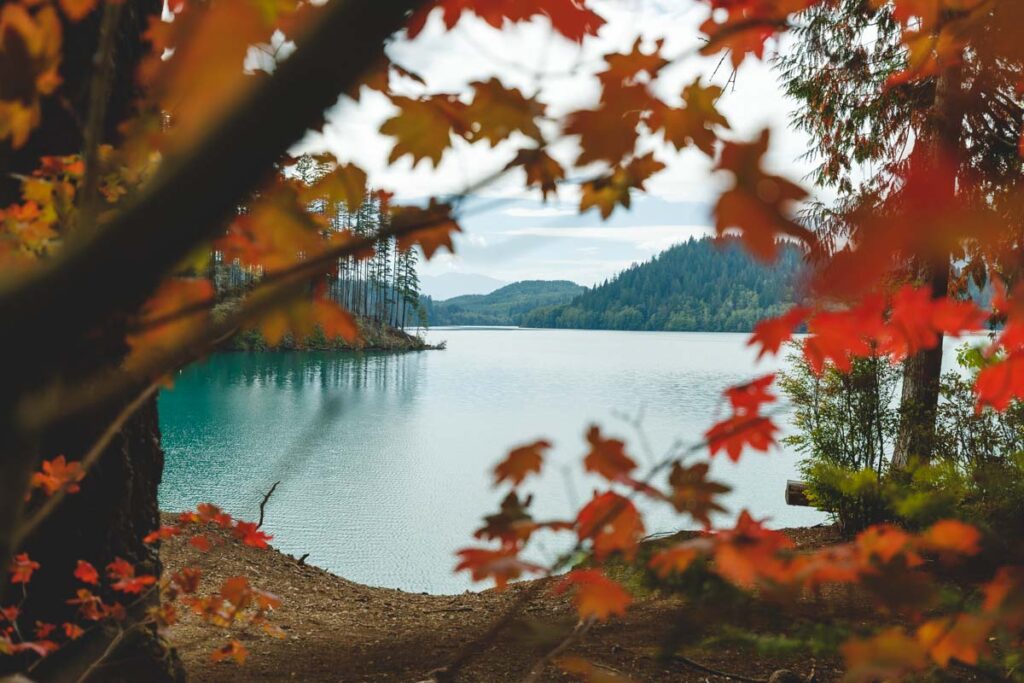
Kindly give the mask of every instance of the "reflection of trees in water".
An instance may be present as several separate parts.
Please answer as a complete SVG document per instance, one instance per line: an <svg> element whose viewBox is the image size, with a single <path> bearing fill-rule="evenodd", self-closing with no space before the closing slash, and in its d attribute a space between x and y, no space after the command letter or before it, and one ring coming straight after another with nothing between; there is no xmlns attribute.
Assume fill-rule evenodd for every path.
<svg viewBox="0 0 1024 683"><path fill-rule="evenodd" d="M242 353L217 355L190 370L202 384L225 386L240 383L250 387L260 385L300 389L316 387L323 389L351 388L384 390L401 395L415 388L417 374L423 360L420 353L362 353L299 352L291 353L272 352L268 353Z"/></svg>

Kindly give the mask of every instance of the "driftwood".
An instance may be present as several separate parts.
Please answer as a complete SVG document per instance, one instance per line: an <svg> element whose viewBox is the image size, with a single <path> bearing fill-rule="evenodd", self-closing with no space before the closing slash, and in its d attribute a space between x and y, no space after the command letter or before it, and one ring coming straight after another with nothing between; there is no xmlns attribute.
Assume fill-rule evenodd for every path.
<svg viewBox="0 0 1024 683"><path fill-rule="evenodd" d="M786 484L785 496L785 500L788 505L809 507L813 506L807 496L808 485L804 482L796 480L788 480Z"/></svg>

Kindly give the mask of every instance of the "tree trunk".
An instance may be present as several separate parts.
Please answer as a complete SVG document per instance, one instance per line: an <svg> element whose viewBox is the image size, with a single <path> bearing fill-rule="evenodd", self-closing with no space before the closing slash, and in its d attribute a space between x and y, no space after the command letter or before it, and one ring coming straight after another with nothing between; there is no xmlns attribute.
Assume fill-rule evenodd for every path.
<svg viewBox="0 0 1024 683"><path fill-rule="evenodd" d="M904 362L899 428L891 464L893 472L905 469L913 457L927 463L933 455L935 430L941 379L942 337L940 333L937 347L916 353ZM932 130L928 131L929 137L922 143L929 146L930 153L923 157L925 164L958 163L962 119L961 104L961 72L959 66L950 66L937 79L932 110ZM948 254L926 257L918 274L922 280L930 285L933 298L948 295L950 258ZM944 186L933 187L936 206L952 206L957 192L955 174L950 174L949 182Z"/></svg>
<svg viewBox="0 0 1024 683"><path fill-rule="evenodd" d="M74 619L75 607L66 603L82 585L72 575L78 559L89 561L101 571L118 556L134 564L139 572L159 575L161 568L157 548L143 544L141 539L160 524L156 490L164 467L155 396L127 420L82 483L80 492L68 495L58 507L17 549L41 564L28 587L19 622L30 631L36 620L58 625ZM42 156L81 153L83 146L81 126L76 121L86 120L103 6L78 23L64 23L65 50L61 73L63 81L62 98L45 99L42 123L21 150L0 149L0 207L20 200L20 182L10 174L31 174ZM116 34L111 88L102 135L105 141L115 140L117 124L129 115L138 94L134 84L134 69L145 49L141 37L150 16L160 15L161 0L133 0L124 7ZM24 474L39 466L35 459L64 455L70 460L81 459L116 416L117 409L107 408L54 427L37 443L20 445L1 454L0 478L12 477L24 484ZM116 651L111 663L88 680L157 682L184 679L180 667L151 629L137 629ZM119 362L124 354L124 328L117 320L101 327L103 335L86 340L67 339L66 353L52 360L52 374L70 380ZM75 681L106 651L113 634L99 630L71 644L33 669L30 676L37 681ZM18 399L43 379L12 370L0 394L5 419L11 419ZM0 656L0 673L23 668L27 660ZM130 612L141 613L159 597L155 592L142 599ZM127 603L130 596L103 594L105 600ZM14 425L3 425L4 436L15 434ZM21 516L21 510L10 510L5 515ZM22 505L16 495L8 503Z"/></svg>
<svg viewBox="0 0 1024 683"><path fill-rule="evenodd" d="M891 464L892 470L897 471L905 469L913 457L927 462L933 456L935 430L941 379L941 368L943 344L941 334L938 344L933 348L920 351L906 359L903 368L902 390L900 408L900 423ZM933 297L946 296L948 288L949 263L938 263L930 266L928 272Z"/></svg>

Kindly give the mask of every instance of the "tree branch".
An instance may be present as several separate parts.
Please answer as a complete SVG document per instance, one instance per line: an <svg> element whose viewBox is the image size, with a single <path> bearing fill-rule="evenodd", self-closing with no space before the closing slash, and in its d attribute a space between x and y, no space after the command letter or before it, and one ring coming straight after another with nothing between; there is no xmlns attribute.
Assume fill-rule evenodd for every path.
<svg viewBox="0 0 1024 683"><path fill-rule="evenodd" d="M8 336L7 369L16 379L14 386L31 385L69 347L68 340L78 338L114 312L136 307L154 290L165 272L220 226L253 187L265 179L275 163L336 100L339 94L357 83L362 74L380 57L383 43L402 26L409 11L421 3L416 0L336 0L323 9L321 19L298 41L299 47L260 85L251 90L221 121L211 127L186 154L167 159L144 191L116 216L92 230L78 230L62 251L23 279L0 286L0 319L19 334Z"/></svg>

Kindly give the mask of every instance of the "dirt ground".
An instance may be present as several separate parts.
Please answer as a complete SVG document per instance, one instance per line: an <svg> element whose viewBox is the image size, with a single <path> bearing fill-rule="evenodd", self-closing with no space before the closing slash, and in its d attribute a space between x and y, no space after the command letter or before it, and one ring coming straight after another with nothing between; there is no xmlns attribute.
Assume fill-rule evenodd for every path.
<svg viewBox="0 0 1024 683"><path fill-rule="evenodd" d="M356 584L273 550L260 550L228 544L202 557L180 538L164 545L163 556L169 571L188 565L204 567L204 583L216 584L231 576L246 575L256 587L274 593L284 601L272 620L287 632L287 640L276 640L259 633L237 635L251 653L245 665L211 662L210 652L228 641L224 631L198 623L188 615L171 630L171 639L179 649L192 680L203 683L231 683L277 681L339 682L374 681L424 681L431 671L445 666L493 624L532 582L516 584L504 592L490 590L451 596L417 594ZM637 681L721 681L730 680L693 669L687 661L658 659L659 647L671 625L686 617L686 607L676 599L653 596L636 599L625 617L595 627L563 654L582 656L609 672L626 675ZM551 597L547 586L541 586L517 620L491 645L469 649L475 654L456 680L488 682L517 681L575 625L572 606L564 599ZM804 676L814 672L818 681L835 680L840 674L840 661L814 658L806 654L768 657L741 646L717 645L713 647L682 649L686 656L706 667L766 681L776 669L790 669ZM841 596L805 598L795 608L820 617L824 609L849 616L850 602ZM827 527L787 530L799 546L810 547L834 541L836 532ZM550 665L538 679L545 681L574 680Z"/></svg>

